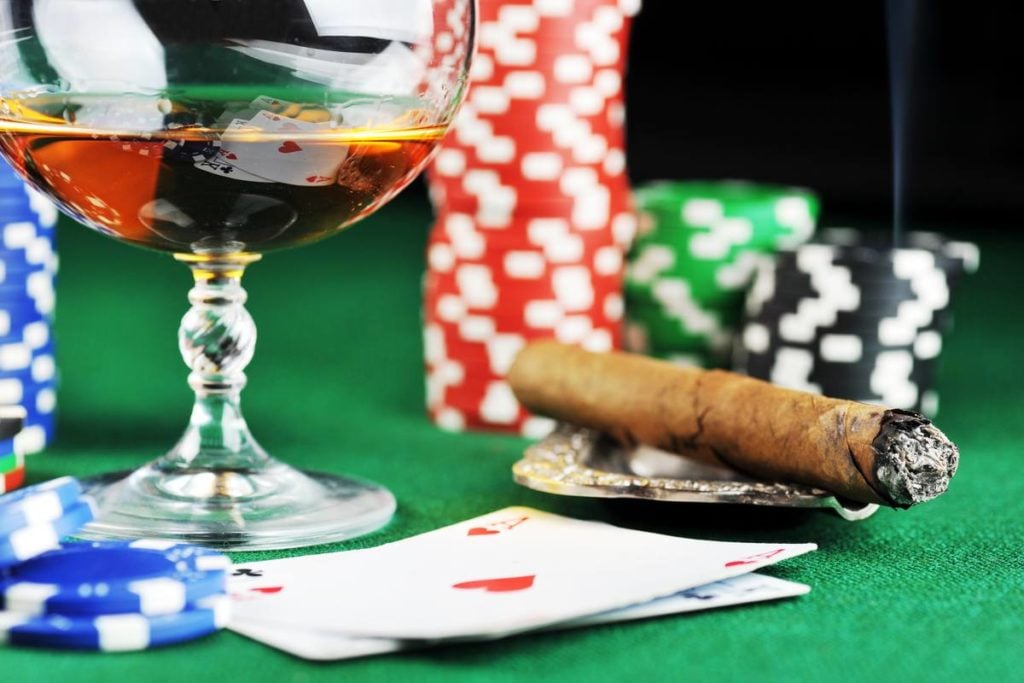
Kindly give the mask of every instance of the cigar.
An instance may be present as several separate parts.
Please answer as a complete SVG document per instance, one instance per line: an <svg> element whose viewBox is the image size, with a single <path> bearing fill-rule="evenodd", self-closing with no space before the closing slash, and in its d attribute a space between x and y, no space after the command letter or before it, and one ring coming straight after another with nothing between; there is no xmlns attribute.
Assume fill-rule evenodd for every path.
<svg viewBox="0 0 1024 683"><path fill-rule="evenodd" d="M787 389L731 372L680 367L640 355L625 353L595 353L548 341L530 344L518 354L507 378L519 401L533 412L607 433L627 447L645 444L712 464L725 466L756 479L798 483L820 488L849 500L905 508L945 493L958 464L959 449L923 415Z"/></svg>

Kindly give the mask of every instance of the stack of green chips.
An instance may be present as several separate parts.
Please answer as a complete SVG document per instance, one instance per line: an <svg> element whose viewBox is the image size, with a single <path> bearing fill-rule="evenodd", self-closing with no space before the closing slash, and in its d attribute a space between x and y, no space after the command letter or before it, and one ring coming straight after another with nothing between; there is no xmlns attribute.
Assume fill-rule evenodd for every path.
<svg viewBox="0 0 1024 683"><path fill-rule="evenodd" d="M678 182L664 181L643 185L634 192L642 226L631 250L625 278L626 344L628 349L685 364L707 367L727 367L733 338L740 320L744 295L759 262L778 250L797 246L812 237L820 208L816 195L805 189L731 181L712 182L694 181Z"/></svg>

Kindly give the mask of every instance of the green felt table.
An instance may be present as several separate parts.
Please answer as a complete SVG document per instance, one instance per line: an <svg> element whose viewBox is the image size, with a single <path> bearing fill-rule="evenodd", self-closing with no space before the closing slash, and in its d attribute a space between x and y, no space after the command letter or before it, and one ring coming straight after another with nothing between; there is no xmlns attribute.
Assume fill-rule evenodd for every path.
<svg viewBox="0 0 1024 683"><path fill-rule="evenodd" d="M939 425L962 447L962 467L945 497L908 511L883 510L864 522L850 523L829 512L575 499L527 491L511 481L510 468L528 442L513 436L444 433L424 418L418 297L429 210L416 195L401 198L356 229L311 247L274 254L250 269L246 282L261 338L245 395L246 414L263 444L280 457L302 467L359 474L390 486L399 501L398 513L387 529L350 543L316 548L313 552L378 545L514 504L676 535L725 540L816 542L821 549L771 569L768 573L812 585L810 595L776 603L330 664L310 664L227 631L195 643L145 653L116 655L0 649L0 681L16 683L37 680L257 681L384 680L764 680L1020 680L1024 675L1021 642L1024 601L1024 399L1021 392L1020 340L1024 337L1018 274L1019 241L996 234L981 239L984 266L956 292L956 331L946 340ZM68 223L60 228L61 270L57 328L61 374L59 438L53 449L28 461L31 481L65 474L84 475L133 467L172 444L182 427L191 401L174 336L190 282L187 270L164 255L128 248Z"/></svg>

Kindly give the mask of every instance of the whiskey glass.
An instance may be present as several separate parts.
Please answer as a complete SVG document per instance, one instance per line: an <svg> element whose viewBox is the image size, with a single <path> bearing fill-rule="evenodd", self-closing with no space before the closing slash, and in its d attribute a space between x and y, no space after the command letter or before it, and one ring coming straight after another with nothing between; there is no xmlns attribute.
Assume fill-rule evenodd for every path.
<svg viewBox="0 0 1024 683"><path fill-rule="evenodd" d="M0 151L29 184L51 197L73 219L116 240L168 253L191 269L194 281L178 338L195 401L184 435L169 452L133 472L102 475L86 482L98 505L98 518L79 535L86 538L169 538L235 550L299 547L350 538L379 528L392 517L396 501L384 487L353 477L301 471L272 458L255 440L241 412L239 399L256 341L256 328L244 305L243 272L267 251L308 244L336 233L379 208L417 176L457 111L466 87L475 16L474 0L0 0Z"/></svg>

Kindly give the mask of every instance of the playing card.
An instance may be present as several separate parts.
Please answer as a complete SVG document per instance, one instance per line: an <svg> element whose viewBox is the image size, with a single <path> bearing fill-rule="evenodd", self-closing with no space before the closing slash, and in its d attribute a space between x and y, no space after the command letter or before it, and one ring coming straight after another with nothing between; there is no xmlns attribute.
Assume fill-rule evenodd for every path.
<svg viewBox="0 0 1024 683"><path fill-rule="evenodd" d="M735 576L814 549L814 544L727 543L695 540L622 529L605 524L574 520L526 508L510 508L379 548L240 565L231 587L236 599L235 623L242 627L278 625L366 637L422 640L499 637L647 602L696 586Z"/></svg>
<svg viewBox="0 0 1024 683"><path fill-rule="evenodd" d="M212 159L200 159L194 163L194 167L200 170L213 174L249 182L270 183L271 180L257 176L240 169L229 162L225 157L223 150L220 150Z"/></svg>
<svg viewBox="0 0 1024 683"><path fill-rule="evenodd" d="M715 608L791 597L807 593L811 589L805 585L758 574L747 574L683 591L677 594L646 603L594 615L552 626L544 630L560 630L711 609ZM383 638L361 638L325 631L232 623L230 628L245 636L303 658L315 660L337 660L391 653L430 645L424 641L406 641Z"/></svg>
<svg viewBox="0 0 1024 683"><path fill-rule="evenodd" d="M283 116L264 109L247 121L236 119L226 128L222 136L219 158L247 173L273 181L302 186L320 186L335 183L338 169L348 154L348 147L331 142L327 136L312 135L330 126L329 122L315 123Z"/></svg>

